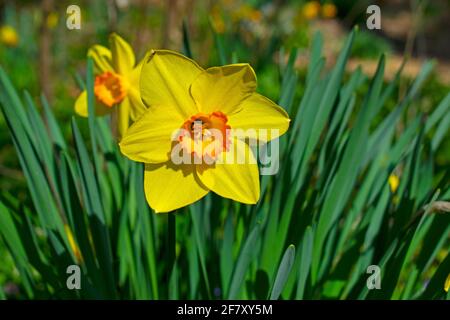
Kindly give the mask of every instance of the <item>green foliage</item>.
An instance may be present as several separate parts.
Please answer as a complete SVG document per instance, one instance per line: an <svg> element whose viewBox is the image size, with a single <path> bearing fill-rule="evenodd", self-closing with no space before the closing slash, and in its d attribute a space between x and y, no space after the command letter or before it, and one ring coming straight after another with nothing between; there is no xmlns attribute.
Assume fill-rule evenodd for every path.
<svg viewBox="0 0 450 320"><path fill-rule="evenodd" d="M392 49L388 41L373 33L368 31L362 30L356 39L352 49L352 56L362 58L372 58L376 59L378 57L382 54L386 54L391 53Z"/></svg>
<svg viewBox="0 0 450 320"><path fill-rule="evenodd" d="M9 194L2 192L0 206L0 244L8 250L20 275L21 298L159 299L170 298L317 299L321 298L346 299L439 299L448 298L443 288L450 264L449 246L450 214L436 214L432 203L450 198L449 167L435 167L435 154L448 137L450 122L450 93L425 117L420 111L408 118L408 108L415 102L432 69L432 63L426 63L404 97L380 120L377 116L383 112L400 79L400 71L391 83L383 82L385 59L381 56L376 74L368 80L359 69L346 78L344 72L356 34L352 31L333 69L325 72L321 35L314 37L305 83L300 86L294 64L298 51L292 50L288 63L279 65L278 102L291 114L292 122L289 133L280 139L280 170L276 176L261 176L261 199L256 206L244 205L210 194L202 200L175 213L155 215L147 206L143 190L143 166L128 160L121 155L111 133L109 119L94 117L93 79L92 62L88 60L86 84L90 116L88 120L71 119L72 138L66 140L51 108L43 98L41 114L29 95L19 96L4 70L0 69L0 105L26 179L33 205L29 207ZM71 291L66 288L67 266L78 263L82 270L82 290ZM380 265L382 290L368 290L366 286L368 265ZM221 36L215 35L219 60L228 63L232 57L221 44ZM399 176L400 184L395 192L388 187L391 173ZM184 51L191 53L185 28ZM367 87L361 100L356 98L360 87ZM87 138L78 126L88 126ZM304 90L300 100L296 94L300 87ZM0 299L5 297L0 285Z"/></svg>

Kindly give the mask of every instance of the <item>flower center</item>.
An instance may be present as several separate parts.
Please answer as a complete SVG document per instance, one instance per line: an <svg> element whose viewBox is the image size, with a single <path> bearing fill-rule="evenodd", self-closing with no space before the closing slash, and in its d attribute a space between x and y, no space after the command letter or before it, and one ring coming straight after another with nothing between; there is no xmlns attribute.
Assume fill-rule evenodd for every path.
<svg viewBox="0 0 450 320"><path fill-rule="evenodd" d="M126 95L126 90L125 81L122 76L112 72L107 71L97 76L96 75L94 86L94 93L98 101L99 101L108 107L111 107L116 104L122 101Z"/></svg>
<svg viewBox="0 0 450 320"><path fill-rule="evenodd" d="M229 142L229 132L230 126L226 124L228 120L225 114L218 111L210 114L199 113L191 117L185 121L177 138L183 150L198 160L204 160L208 163L211 163L215 161L222 151L228 150Z"/></svg>

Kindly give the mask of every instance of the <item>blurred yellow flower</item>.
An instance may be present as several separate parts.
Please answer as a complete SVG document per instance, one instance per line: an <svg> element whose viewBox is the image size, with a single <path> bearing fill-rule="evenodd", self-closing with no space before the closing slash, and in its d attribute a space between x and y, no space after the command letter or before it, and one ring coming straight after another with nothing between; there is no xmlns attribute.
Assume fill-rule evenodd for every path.
<svg viewBox="0 0 450 320"><path fill-rule="evenodd" d="M225 24L223 19L220 15L219 17L214 17L213 20L213 24L214 30L216 33L223 34L225 31Z"/></svg>
<svg viewBox="0 0 450 320"><path fill-rule="evenodd" d="M19 41L19 37L16 31L13 27L8 25L5 25L0 27L0 42L4 44L5 45L12 47L16 47L17 46Z"/></svg>
<svg viewBox="0 0 450 320"><path fill-rule="evenodd" d="M233 11L232 16L233 21L238 22L236 21L247 20L254 22L257 22L261 20L262 16L262 12L258 10L247 4L241 4L237 10Z"/></svg>
<svg viewBox="0 0 450 320"><path fill-rule="evenodd" d="M128 43L115 33L110 36L110 50L100 45L95 45L89 49L88 56L92 57L94 61L96 75L94 85L94 92L96 99L99 103L96 107L96 111L97 115L102 115L113 112L117 112L118 126L119 135L121 138L128 128L131 122L135 121L145 110L145 107L141 100L139 89L139 80L142 63L135 65L135 57L132 49ZM75 110L80 116L88 117L87 94L86 90L80 94L75 103Z"/></svg>
<svg viewBox="0 0 450 320"><path fill-rule="evenodd" d="M388 182L392 193L395 193L398 188L400 182L398 176L394 174L391 174L388 179Z"/></svg>
<svg viewBox="0 0 450 320"><path fill-rule="evenodd" d="M52 29L56 27L58 23L58 13L56 12L51 12L47 17L46 24L47 22L47 27L50 29Z"/></svg>
<svg viewBox="0 0 450 320"><path fill-rule="evenodd" d="M448 292L450 288L450 274L449 274L445 282L444 288L446 292Z"/></svg>
<svg viewBox="0 0 450 320"><path fill-rule="evenodd" d="M64 228L69 242L69 244L75 257L77 260L77 262L81 263L83 260L82 255L77 244L76 243L72 232L68 224L64 224Z"/></svg>
<svg viewBox="0 0 450 320"><path fill-rule="evenodd" d="M224 33L225 31L225 23L222 16L220 7L217 5L216 5L212 8L211 13L211 19L214 30L217 33Z"/></svg>
<svg viewBox="0 0 450 320"><path fill-rule="evenodd" d="M305 18L309 20L315 19L318 15L320 11L320 3L317 1L309 1L311 2L307 2L302 8L302 13Z"/></svg>
<svg viewBox="0 0 450 320"><path fill-rule="evenodd" d="M197 201L211 191L223 197L250 204L257 203L260 193L258 167L252 151L244 138L260 139L265 142L286 133L290 121L286 112L272 101L255 92L256 86L256 75L249 64L235 64L209 68L205 70L192 60L178 53L167 50L152 50L142 68L141 79L141 94L143 101L148 108L144 113L130 128L119 144L122 153L132 160L145 163L144 185L147 202L157 212L169 212ZM253 133L249 133L248 129L278 129L265 137ZM244 132L241 138L231 134L231 130L240 129ZM183 152L183 162L173 161Z"/></svg>
<svg viewBox="0 0 450 320"><path fill-rule="evenodd" d="M250 20L254 22L259 22L261 19L262 18L262 14L260 10L257 10L255 9L251 11L249 15L249 20Z"/></svg>
<svg viewBox="0 0 450 320"><path fill-rule="evenodd" d="M327 3L322 6L322 16L325 18L332 18L336 17L337 11L337 10L336 6L332 3Z"/></svg>

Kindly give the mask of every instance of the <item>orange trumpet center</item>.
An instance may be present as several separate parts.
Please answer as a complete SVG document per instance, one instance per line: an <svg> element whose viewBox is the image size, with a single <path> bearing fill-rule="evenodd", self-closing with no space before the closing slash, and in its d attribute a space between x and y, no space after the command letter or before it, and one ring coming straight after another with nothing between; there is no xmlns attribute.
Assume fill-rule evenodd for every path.
<svg viewBox="0 0 450 320"><path fill-rule="evenodd" d="M183 129L177 138L183 149L190 154L199 159L215 160L221 152L228 150L229 142L229 132L230 126L226 124L228 120L225 114L218 111L210 114L199 113L186 120L182 126Z"/></svg>
<svg viewBox="0 0 450 320"><path fill-rule="evenodd" d="M108 107L112 107L112 106L121 102L125 98L126 94L126 90L125 81L122 76L112 72L108 71L96 76L94 84L94 93L98 101L102 103Z"/></svg>

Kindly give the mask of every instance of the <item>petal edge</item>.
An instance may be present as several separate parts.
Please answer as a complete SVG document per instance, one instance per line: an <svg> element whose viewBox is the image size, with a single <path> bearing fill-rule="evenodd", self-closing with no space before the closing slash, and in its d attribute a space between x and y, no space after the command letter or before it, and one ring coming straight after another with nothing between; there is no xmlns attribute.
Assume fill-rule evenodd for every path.
<svg viewBox="0 0 450 320"><path fill-rule="evenodd" d="M169 212L180 208L197 201L204 197L209 191L198 179L194 172L195 166L180 166L175 168L169 163L165 164L146 164L144 176L144 186L146 199L151 208L157 213Z"/></svg>

